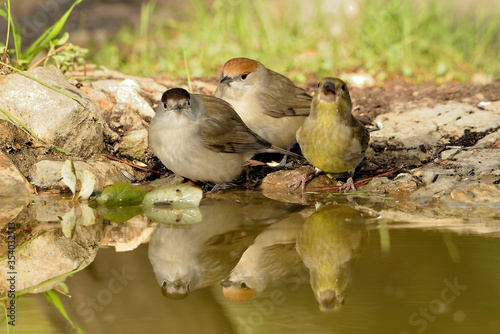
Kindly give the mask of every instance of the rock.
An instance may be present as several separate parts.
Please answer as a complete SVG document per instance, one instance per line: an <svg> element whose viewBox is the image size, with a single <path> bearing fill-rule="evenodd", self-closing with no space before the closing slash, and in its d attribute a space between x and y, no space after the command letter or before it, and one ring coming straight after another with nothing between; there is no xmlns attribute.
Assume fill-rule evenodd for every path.
<svg viewBox="0 0 500 334"><path fill-rule="evenodd" d="M500 204L500 186L493 184L472 184L474 185L469 185L460 189L454 189L451 193L451 198L455 200L467 203L482 204Z"/></svg>
<svg viewBox="0 0 500 334"><path fill-rule="evenodd" d="M133 175L135 171L130 166L113 161L106 162L96 161L80 162L82 161L74 161L75 170L90 170L96 177L97 181L94 190L101 191L107 186L119 182L130 182L120 171L122 169ZM64 161L54 161L44 160L36 163L30 174L30 178L35 185L40 188L46 188L50 189L54 188L58 189L67 187L60 181L61 177L61 171ZM77 191L79 191L79 185L77 182Z"/></svg>
<svg viewBox="0 0 500 334"><path fill-rule="evenodd" d="M377 162L392 165L420 166L422 161L429 161L435 158L435 154L437 150L448 145L455 146L472 146L470 142L464 139L474 132L481 132L490 130L500 127L500 104L494 105L489 110L483 110L468 104L455 102L444 105L438 105L433 108L418 108L408 111L409 106L395 106L399 111L382 114L376 118L374 122L380 122L384 125L381 130L371 133L371 146L366 156L376 155L374 151L378 153Z"/></svg>
<svg viewBox="0 0 500 334"><path fill-rule="evenodd" d="M299 203L303 204L307 203L314 202L313 196L308 193L324 188L333 188L337 186L336 180L328 178L326 175L320 175L307 182L304 190L302 190L301 186L295 189L289 185L309 173L313 173L315 169L311 166L304 166L293 170L282 170L268 174L263 180L260 188L263 194L268 198L280 201L292 203ZM332 192L336 192L336 190L331 190Z"/></svg>
<svg viewBox="0 0 500 334"><path fill-rule="evenodd" d="M2 228L7 224L13 220L27 205L31 200L27 197L17 197L13 198L2 198L0 201L0 228Z"/></svg>
<svg viewBox="0 0 500 334"><path fill-rule="evenodd" d="M7 155L0 151L0 197L4 197L19 196L29 195L34 193L33 189L29 183L17 168Z"/></svg>
<svg viewBox="0 0 500 334"><path fill-rule="evenodd" d="M268 174L263 180L260 188L266 192L284 192L288 193L295 192L301 193L303 188L299 187L295 189L289 185L309 173L314 173L314 168L311 166L304 166L294 170L282 170ZM310 191L315 188L328 187L333 187L337 186L337 182L334 180L329 178L325 175L319 175L306 183L305 192Z"/></svg>
<svg viewBox="0 0 500 334"><path fill-rule="evenodd" d="M184 182L184 178L181 176L174 174L173 174L166 177L162 177L152 181L143 183L140 186L148 191L154 190L154 189L167 186L180 184Z"/></svg>
<svg viewBox="0 0 500 334"><path fill-rule="evenodd" d="M422 182L416 177L410 174L406 173L401 173L392 180L385 177L379 177L375 178L369 182L366 186L362 186L359 190L363 192L368 192L384 194L395 195L408 195L412 193L418 189L422 186Z"/></svg>
<svg viewBox="0 0 500 334"><path fill-rule="evenodd" d="M8 112L23 122L29 128L41 138L51 144L62 148L80 157L87 158L100 154L104 147L103 134L104 122L95 105L89 96L70 84L63 74L57 68L37 68L26 72L42 81L78 98L83 101L84 105L21 74L17 73L0 77L0 104Z"/></svg>
<svg viewBox="0 0 500 334"><path fill-rule="evenodd" d="M101 80L92 83L92 87L99 90L110 93L115 97L117 103L122 104L128 104L132 110L136 111L143 118L149 117L150 118L154 117L155 113L153 109L143 97L139 93L140 87L136 80L128 79L122 80Z"/></svg>
<svg viewBox="0 0 500 334"><path fill-rule="evenodd" d="M125 133L121 140L119 149L119 153L139 160L143 160L151 155L149 149L148 131L145 129L141 129L137 130L132 130Z"/></svg>
<svg viewBox="0 0 500 334"><path fill-rule="evenodd" d="M26 247L16 254L16 291L19 292L30 289L44 282L77 269L83 268L87 266L93 261L95 257L104 234L102 223L89 226L76 226L72 240L64 237L60 229L49 231L31 240L26 245ZM9 290L7 279L8 275L7 260L0 262L0 290L5 291ZM64 278L44 285L31 292L38 293L50 290L59 284Z"/></svg>

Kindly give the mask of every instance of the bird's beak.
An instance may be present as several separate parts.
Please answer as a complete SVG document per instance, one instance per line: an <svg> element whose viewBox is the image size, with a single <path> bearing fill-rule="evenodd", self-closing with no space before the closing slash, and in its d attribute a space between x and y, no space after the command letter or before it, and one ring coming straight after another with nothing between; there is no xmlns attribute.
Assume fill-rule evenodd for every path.
<svg viewBox="0 0 500 334"><path fill-rule="evenodd" d="M221 281L220 284L223 287L229 287L233 286L233 282L229 280L223 280L225 281Z"/></svg>
<svg viewBox="0 0 500 334"><path fill-rule="evenodd" d="M235 80L231 77L227 76L222 76L220 80L221 85L222 84L225 83L229 85L232 81L233 81Z"/></svg>

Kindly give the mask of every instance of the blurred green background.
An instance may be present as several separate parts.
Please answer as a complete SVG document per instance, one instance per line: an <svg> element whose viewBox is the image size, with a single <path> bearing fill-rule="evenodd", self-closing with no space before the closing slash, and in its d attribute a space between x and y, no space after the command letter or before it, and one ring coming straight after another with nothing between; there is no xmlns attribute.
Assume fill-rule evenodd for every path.
<svg viewBox="0 0 500 334"><path fill-rule="evenodd" d="M72 12L64 29L70 33L69 41L89 50L85 57L85 61L129 74L144 76L160 75L172 78L191 76L214 78L226 60L238 56L244 56L260 60L268 67L288 75L295 81L304 82L310 77L337 76L347 72L367 72L379 80L401 78L417 82L471 81L485 84L500 77L500 7L496 0L370 0L273 0L164 0L150 1L128 0L83 0ZM12 14L24 41L34 40L73 4L75 0L11 0ZM5 32L6 22L0 22L0 32Z"/></svg>

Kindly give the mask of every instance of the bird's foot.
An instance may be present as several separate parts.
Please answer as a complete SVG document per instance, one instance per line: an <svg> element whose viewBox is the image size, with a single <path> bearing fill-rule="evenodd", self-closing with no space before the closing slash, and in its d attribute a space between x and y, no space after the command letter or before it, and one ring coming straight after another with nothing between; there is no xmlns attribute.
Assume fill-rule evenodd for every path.
<svg viewBox="0 0 500 334"><path fill-rule="evenodd" d="M294 189L292 190L296 190L300 185L303 192L304 190L307 182L317 176L318 172L316 170L313 172L308 172L304 174L299 178L291 183L288 184L288 187Z"/></svg>
<svg viewBox="0 0 500 334"><path fill-rule="evenodd" d="M357 190L356 188L352 177L350 177L346 182L346 183L339 187L339 191L342 192L346 193L350 191L351 190L355 191Z"/></svg>

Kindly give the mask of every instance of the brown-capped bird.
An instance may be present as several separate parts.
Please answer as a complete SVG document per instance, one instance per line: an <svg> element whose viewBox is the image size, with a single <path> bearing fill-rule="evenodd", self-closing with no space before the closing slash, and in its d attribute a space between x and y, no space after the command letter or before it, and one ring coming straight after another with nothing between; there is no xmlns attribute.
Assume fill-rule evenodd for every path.
<svg viewBox="0 0 500 334"><path fill-rule="evenodd" d="M286 149L296 142L296 132L309 112L312 98L306 91L298 87L290 80L284 76L267 68L258 61L246 58L233 58L225 63L217 88L214 95L225 100L231 104L247 126L260 136L274 145Z"/></svg>

